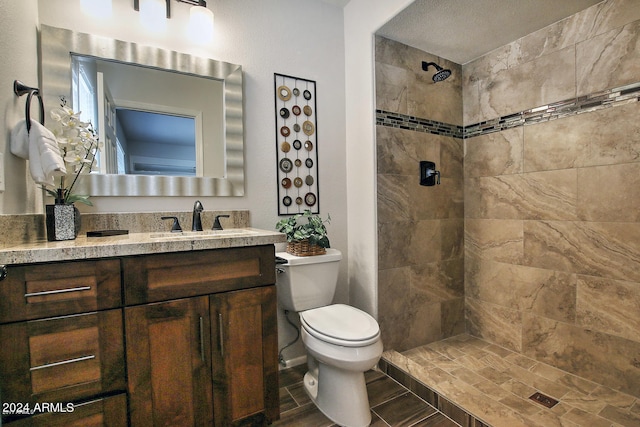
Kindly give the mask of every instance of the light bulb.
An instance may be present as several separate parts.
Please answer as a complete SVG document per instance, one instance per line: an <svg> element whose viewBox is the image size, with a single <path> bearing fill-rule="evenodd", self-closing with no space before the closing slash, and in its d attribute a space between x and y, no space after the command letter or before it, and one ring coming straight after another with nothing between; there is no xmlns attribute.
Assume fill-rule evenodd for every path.
<svg viewBox="0 0 640 427"><path fill-rule="evenodd" d="M81 0L81 8L83 12L93 17L98 18L106 18L111 17L112 13L112 0Z"/></svg>
<svg viewBox="0 0 640 427"><path fill-rule="evenodd" d="M207 43L213 41L214 13L205 6L193 6L190 10L190 19L189 23L188 34L191 40L196 43Z"/></svg>
<svg viewBox="0 0 640 427"><path fill-rule="evenodd" d="M166 28L166 14L167 9L166 0L139 0L139 10L141 23L148 31L160 32Z"/></svg>

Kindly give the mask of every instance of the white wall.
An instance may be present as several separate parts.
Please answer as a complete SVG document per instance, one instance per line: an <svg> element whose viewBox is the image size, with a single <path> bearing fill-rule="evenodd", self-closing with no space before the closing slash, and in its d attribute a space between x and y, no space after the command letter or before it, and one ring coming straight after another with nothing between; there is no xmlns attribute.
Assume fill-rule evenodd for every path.
<svg viewBox="0 0 640 427"><path fill-rule="evenodd" d="M377 252L375 122L374 33L401 10L411 4L414 0L351 0L344 10L346 114L347 162L347 185L349 277L350 300L352 304L372 314L377 317Z"/></svg>
<svg viewBox="0 0 640 427"><path fill-rule="evenodd" d="M10 214L42 212L42 202L39 191L28 176L28 171L24 162L12 155L8 144L11 130L20 120L24 120L26 95L18 99L13 92L13 81L17 79L30 86L38 86L37 49L37 36L38 14L37 0L10 1L2 0L0 4L0 50L4 59L0 62L0 106L2 113L0 127L0 152L3 156L2 165L4 172L0 177L4 182L5 191L0 193L0 213ZM36 118L38 109L37 102L33 100L32 109Z"/></svg>

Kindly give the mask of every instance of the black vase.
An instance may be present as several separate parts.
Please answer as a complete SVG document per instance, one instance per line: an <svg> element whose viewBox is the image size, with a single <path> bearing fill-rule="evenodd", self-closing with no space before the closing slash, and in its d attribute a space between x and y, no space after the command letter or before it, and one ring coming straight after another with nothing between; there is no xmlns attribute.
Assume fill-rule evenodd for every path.
<svg viewBox="0 0 640 427"><path fill-rule="evenodd" d="M46 205L46 218L47 240L52 241L74 240L77 236L80 229L81 219L79 210L72 204L65 204L60 196L53 205Z"/></svg>
<svg viewBox="0 0 640 427"><path fill-rule="evenodd" d="M54 204L52 205L46 205L46 221L47 237L48 241L54 241L73 240L77 237L80 227L80 212L73 204L69 205L63 204Z"/></svg>

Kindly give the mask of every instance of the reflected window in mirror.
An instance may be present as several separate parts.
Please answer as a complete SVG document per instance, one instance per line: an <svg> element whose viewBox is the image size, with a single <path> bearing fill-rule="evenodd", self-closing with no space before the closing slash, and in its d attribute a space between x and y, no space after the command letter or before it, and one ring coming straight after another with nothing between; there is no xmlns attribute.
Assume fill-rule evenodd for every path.
<svg viewBox="0 0 640 427"><path fill-rule="evenodd" d="M80 55L72 55L72 89L74 109L82 112L81 118L94 124L101 142L101 149L97 157L96 172L103 174L120 174L190 176L218 176L224 168L223 131L222 81L202 77Z"/></svg>

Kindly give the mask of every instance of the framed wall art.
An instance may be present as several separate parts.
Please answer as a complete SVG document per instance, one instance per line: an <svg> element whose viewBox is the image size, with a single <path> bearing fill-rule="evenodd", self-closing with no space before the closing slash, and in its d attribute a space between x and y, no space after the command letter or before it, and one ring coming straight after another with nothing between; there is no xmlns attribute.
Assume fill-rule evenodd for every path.
<svg viewBox="0 0 640 427"><path fill-rule="evenodd" d="M291 215L301 213L309 209L314 214L319 214L318 149L317 118L316 109L316 85L315 81L274 73L276 140L277 161L278 215Z"/></svg>

